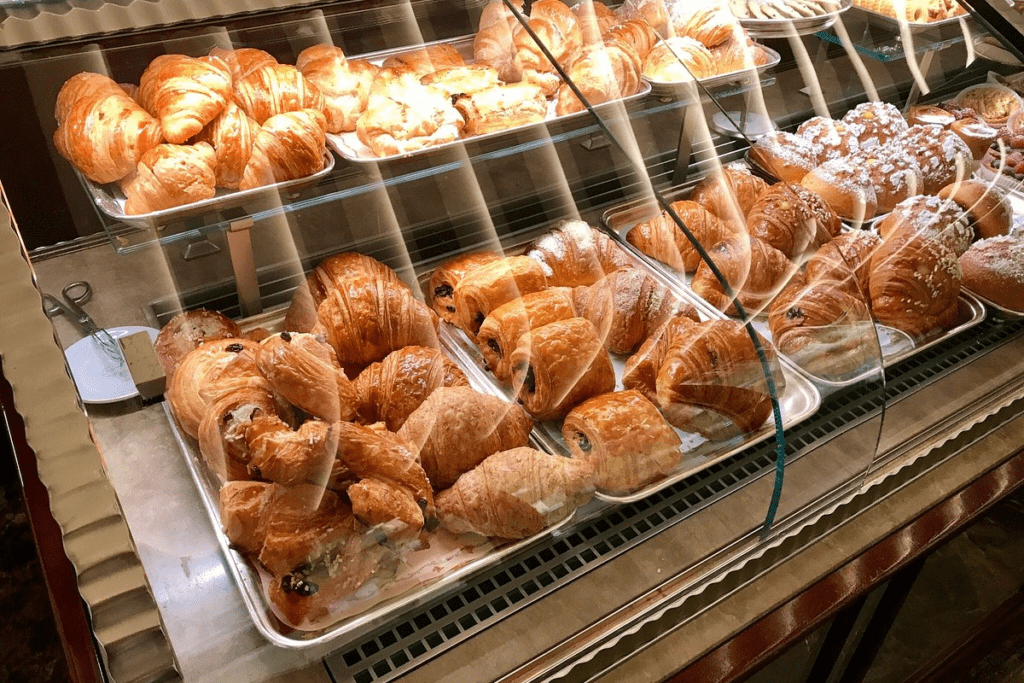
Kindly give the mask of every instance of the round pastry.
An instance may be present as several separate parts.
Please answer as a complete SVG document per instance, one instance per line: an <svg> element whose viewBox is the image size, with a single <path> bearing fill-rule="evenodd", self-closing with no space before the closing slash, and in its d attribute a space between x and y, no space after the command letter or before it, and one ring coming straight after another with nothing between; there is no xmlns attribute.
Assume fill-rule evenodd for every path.
<svg viewBox="0 0 1024 683"><path fill-rule="evenodd" d="M945 127L949 126L957 119L954 115L941 107L928 105L919 105L911 108L908 112L906 118L909 125L939 125Z"/></svg>
<svg viewBox="0 0 1024 683"><path fill-rule="evenodd" d="M671 37L659 42L648 55L643 64L643 75L649 79L662 82L687 82L712 76L718 72L714 59L708 48L694 38L682 36L680 37Z"/></svg>
<svg viewBox="0 0 1024 683"><path fill-rule="evenodd" d="M236 323L218 312L202 309L181 312L172 318L160 331L155 341L155 348L158 359L164 370L169 383L178 365L187 354L205 342L228 338L238 338L242 336L242 332Z"/></svg>
<svg viewBox="0 0 1024 683"><path fill-rule="evenodd" d="M979 161L995 140L998 134L996 129L983 122L970 119L955 120L948 128L962 139L970 149L975 161Z"/></svg>
<svg viewBox="0 0 1024 683"><path fill-rule="evenodd" d="M758 138L750 148L750 159L767 173L783 181L790 182L800 182L805 175L818 165L818 155L814 147L806 138L782 131L776 131Z"/></svg>
<svg viewBox="0 0 1024 683"><path fill-rule="evenodd" d="M1024 239L1020 236L1003 235L982 240L974 244L960 259L963 275L963 286L984 298L1001 307L1024 313Z"/></svg>
<svg viewBox="0 0 1024 683"><path fill-rule="evenodd" d="M1005 124L1012 114L1024 108L1020 96L1008 87L990 83L970 87L961 92L955 99L960 106L970 108L989 125L998 127Z"/></svg>
<svg viewBox="0 0 1024 683"><path fill-rule="evenodd" d="M875 192L877 204L877 212L881 214L888 213L900 202L919 193L923 188L922 174L915 158L889 145L883 145L856 156L855 164L862 165L867 172Z"/></svg>
<svg viewBox="0 0 1024 683"><path fill-rule="evenodd" d="M923 183L921 191L925 194L934 194L947 185L957 180L970 176L973 170L974 159L970 149L964 141L954 133L938 126L914 126L901 136L897 144L906 154L914 156L921 171Z"/></svg>
<svg viewBox="0 0 1024 683"><path fill-rule="evenodd" d="M851 163L848 157L829 161L816 167L801 180L802 185L821 196L839 216L857 222L873 217L877 209L877 200L871 179L866 170Z"/></svg>
<svg viewBox="0 0 1024 683"><path fill-rule="evenodd" d="M968 224L967 216L954 202L941 199L935 196L923 196L919 195L908 199L898 204L889 215L875 226L882 238L888 240L899 234L918 235L941 242L958 256L968 249L974 236L974 231Z"/></svg>
<svg viewBox="0 0 1024 683"><path fill-rule="evenodd" d="M858 126L860 130L858 141L862 149L867 149L887 143L906 131L908 124L898 109L889 103L870 101L861 104L846 113L843 118L843 122L853 126Z"/></svg>
<svg viewBox="0 0 1024 683"><path fill-rule="evenodd" d="M847 156L859 150L858 136L861 132L859 127L821 116L815 116L801 124L796 131L797 135L804 138L811 144L816 156L816 160L819 164L831 159Z"/></svg>
<svg viewBox="0 0 1024 683"><path fill-rule="evenodd" d="M1008 234L1013 220L1013 210L1004 193L989 184L974 180L969 180L949 185L943 188L938 195L942 200L950 200L958 205L967 215L968 223L972 226L976 239L983 239Z"/></svg>

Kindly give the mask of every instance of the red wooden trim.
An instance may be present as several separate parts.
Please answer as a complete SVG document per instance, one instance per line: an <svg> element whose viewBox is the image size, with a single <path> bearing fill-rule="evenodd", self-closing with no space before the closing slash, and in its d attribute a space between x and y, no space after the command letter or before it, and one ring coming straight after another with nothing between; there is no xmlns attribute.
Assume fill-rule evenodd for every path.
<svg viewBox="0 0 1024 683"><path fill-rule="evenodd" d="M101 674L91 628L78 588L76 571L64 551L62 533L50 510L48 493L38 476L35 455L26 441L24 423L20 415L13 409L14 403L13 393L0 365L0 407L6 419L14 449L14 456L22 481L27 514L38 552L51 605L67 661L70 680L76 683L102 683L104 679Z"/></svg>

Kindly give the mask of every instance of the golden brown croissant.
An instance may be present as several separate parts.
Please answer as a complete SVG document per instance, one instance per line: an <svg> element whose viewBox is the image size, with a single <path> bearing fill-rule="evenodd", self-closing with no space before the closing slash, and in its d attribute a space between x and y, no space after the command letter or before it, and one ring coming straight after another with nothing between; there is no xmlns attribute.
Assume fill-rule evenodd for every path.
<svg viewBox="0 0 1024 683"><path fill-rule="evenodd" d="M303 483L309 483L324 487L329 477L336 457L338 434L330 424L320 420L307 420L296 430L272 415L259 415L246 431L250 455L248 470L256 477L291 486Z"/></svg>
<svg viewBox="0 0 1024 683"><path fill-rule="evenodd" d="M420 461L434 489L441 490L450 487L460 475L476 466L488 456L496 452L527 445L532 422L521 407L498 397L480 393L466 386L438 388L411 414L397 435L419 449Z"/></svg>
<svg viewBox="0 0 1024 683"><path fill-rule="evenodd" d="M98 183L110 183L120 180L135 170L138 162L145 153L162 141L163 135L158 121L124 93L106 93L78 98L68 112L63 122L54 133L54 142L58 151L89 179Z"/></svg>
<svg viewBox="0 0 1024 683"><path fill-rule="evenodd" d="M254 344L246 344L233 358L224 363L219 363L210 368L203 377L203 384L197 388L199 396L206 405L211 405L224 397L237 391L248 390L258 390L271 394L276 406L275 412L287 421L292 419L291 406L281 397L273 392L272 387L260 371L256 362L256 349ZM233 351L238 348L233 346L224 350Z"/></svg>
<svg viewBox="0 0 1024 683"><path fill-rule="evenodd" d="M481 14L478 31L474 37L473 50L475 63L491 66L497 70L500 79L509 83L519 82L522 77L522 69L513 39L513 30L520 25L515 17L505 6L503 0L492 0L484 8ZM517 9L522 10L522 3L517 3Z"/></svg>
<svg viewBox="0 0 1024 683"><path fill-rule="evenodd" d="M436 313L443 319L457 325L457 310L455 306L453 297L454 289L464 276L473 269L486 263L499 259L500 255L494 252L483 251L463 254L448 260L437 267L432 273L429 280L426 293L428 301Z"/></svg>
<svg viewBox="0 0 1024 683"><path fill-rule="evenodd" d="M422 48L389 57L383 63L383 68L405 68L410 69L420 76L449 67L465 65L465 61L456 48L446 43L438 43Z"/></svg>
<svg viewBox="0 0 1024 683"><path fill-rule="evenodd" d="M608 6L598 0L583 0L572 6L572 10L576 16L577 22L581 29L583 45L591 45L601 42L603 34L618 22L616 15Z"/></svg>
<svg viewBox="0 0 1024 683"><path fill-rule="evenodd" d="M602 231L593 228L583 221L571 220L563 222L533 243L524 254L541 264L549 286L576 286L593 284L608 274L631 265L629 257L615 241Z"/></svg>
<svg viewBox="0 0 1024 683"><path fill-rule="evenodd" d="M200 393L207 383L207 376L233 361L237 355L248 349L254 349L255 344L246 340L227 338L203 343L183 357L169 383L166 398L178 422L187 435L197 438L198 427L206 411L207 402Z"/></svg>
<svg viewBox="0 0 1024 683"><path fill-rule="evenodd" d="M466 122L462 132L465 136L485 134L540 122L546 119L548 108L547 101L541 88L531 83L524 82L497 86L466 95L454 97L454 106Z"/></svg>
<svg viewBox="0 0 1024 683"><path fill-rule="evenodd" d="M255 138L259 130L259 125L249 117L234 102L229 102L222 112L196 136L194 142L206 142L213 146L216 153L216 186L232 189L238 189L245 168L249 160Z"/></svg>
<svg viewBox="0 0 1024 683"><path fill-rule="evenodd" d="M743 231L745 227L745 218L753 206L757 198L768 186L764 180L748 172L729 167L723 167L719 173L708 176L692 189L689 199L700 204L722 220L733 225L737 231Z"/></svg>
<svg viewBox="0 0 1024 683"><path fill-rule="evenodd" d="M310 83L295 66L278 64L260 67L235 83L234 90L234 101L252 118L261 125L274 115L306 109L314 109L323 113L325 106L323 97L318 88Z"/></svg>
<svg viewBox="0 0 1024 683"><path fill-rule="evenodd" d="M424 525L423 513L409 491L385 481L368 477L361 479L347 488L346 492L352 505L353 512L357 520L370 527L392 527L384 534L391 540L412 538Z"/></svg>
<svg viewBox="0 0 1024 683"><path fill-rule="evenodd" d="M606 31L603 36L604 40L608 42L619 40L631 44L636 51L641 60L641 65L658 41L658 37L651 25L639 19L631 19L613 26Z"/></svg>
<svg viewBox="0 0 1024 683"><path fill-rule="evenodd" d="M324 128L326 120L321 111L312 109L303 109L275 115L266 120L253 141L252 151L241 178L238 188L244 190L312 175L325 167L326 141Z"/></svg>
<svg viewBox="0 0 1024 683"><path fill-rule="evenodd" d="M598 489L614 492L631 492L669 473L678 465L680 459L681 439L651 402L635 389L601 395L584 401L570 412L564 420L561 432L573 458L589 463L594 472L594 482Z"/></svg>
<svg viewBox="0 0 1024 683"><path fill-rule="evenodd" d="M383 78L379 75L372 90L365 110L356 121L356 132L359 140L371 149L378 157L407 153L457 140L465 123L463 118L440 89L420 84L417 79L394 87L377 87Z"/></svg>
<svg viewBox="0 0 1024 683"><path fill-rule="evenodd" d="M242 332L236 323L220 313L204 309L195 309L177 314L162 327L154 343L157 355L169 381L181 360L190 352L204 342L227 338L237 338L242 336Z"/></svg>
<svg viewBox="0 0 1024 683"><path fill-rule="evenodd" d="M278 63L276 59L266 51L256 48L249 48L227 49L215 47L209 51L209 56L221 59L228 65L234 83L236 83L263 66L271 66Z"/></svg>
<svg viewBox="0 0 1024 683"><path fill-rule="evenodd" d="M582 32L572 11L559 0L539 0L531 5L528 24L557 62L564 67L576 60L582 46ZM557 87L558 79L554 67L531 36L520 24L513 29L513 37L519 61L524 71L524 76L529 79L531 73L538 74L542 81L537 84L547 83L550 88L545 94L553 95Z"/></svg>
<svg viewBox="0 0 1024 683"><path fill-rule="evenodd" d="M668 22L668 10L663 0L633 0L622 4L616 11L617 16L623 21L639 21L649 26L660 35L666 35L669 29Z"/></svg>
<svg viewBox="0 0 1024 683"><path fill-rule="evenodd" d="M817 220L806 203L801 198L794 189L799 185L780 182L762 192L748 213L747 220L749 234L776 248L791 259L798 257L814 245L814 240L818 232Z"/></svg>
<svg viewBox="0 0 1024 683"><path fill-rule="evenodd" d="M670 37L658 42L645 58L642 74L652 80L667 82L687 82L696 79L703 79L715 75L717 71L713 56L703 44L693 38L685 37Z"/></svg>
<svg viewBox="0 0 1024 683"><path fill-rule="evenodd" d="M768 305L795 270L795 265L778 250L755 237L740 237L727 238L707 250L709 256L730 285L736 298L748 316L755 315ZM738 315L733 301L726 295L725 290L706 262L702 262L698 267L691 282L691 289L714 307L731 315Z"/></svg>
<svg viewBox="0 0 1024 683"><path fill-rule="evenodd" d="M388 430L397 432L413 412L439 387L468 386L469 382L462 370L438 349L416 346L407 346L391 353L382 361L370 365L358 375L354 383L359 402L358 419L366 425L382 421Z"/></svg>
<svg viewBox="0 0 1024 683"><path fill-rule="evenodd" d="M709 48L715 60L716 66L719 74L725 74L754 68L766 64L770 61L770 57L763 47L755 43L741 32L737 32L725 41L713 47Z"/></svg>
<svg viewBox="0 0 1024 683"><path fill-rule="evenodd" d="M694 272L701 260L700 254L668 213L663 211L659 215L638 224L629 230L626 236L627 241L645 254L662 262L679 271L690 273ZM736 235L732 223L726 223L696 202L682 200L671 203L671 207L705 250L725 239Z"/></svg>
<svg viewBox="0 0 1024 683"><path fill-rule="evenodd" d="M437 500L441 524L453 534L470 533L513 539L525 538L541 531L589 500L593 489L591 468L580 460L550 455L524 446L491 455L475 468L461 477L452 488L440 493Z"/></svg>
<svg viewBox="0 0 1024 683"><path fill-rule="evenodd" d="M127 95L123 88L112 79L102 74L89 72L82 72L72 76L61 86L55 102L54 115L58 125L62 124L75 102L84 97L102 95Z"/></svg>
<svg viewBox="0 0 1024 683"><path fill-rule="evenodd" d="M638 92L640 86L642 62L633 46L620 40L586 45L567 70L568 76L579 89L588 104L595 105L630 96ZM585 108L568 84L562 83L557 93L556 115L565 115L581 111Z"/></svg>
<svg viewBox="0 0 1024 683"><path fill-rule="evenodd" d="M550 420L564 417L572 408L588 398L613 390L615 386L615 373L609 357L594 325L588 320L577 317L548 324L530 331L522 336L511 357L512 383L518 398L529 413L538 420Z"/></svg>
<svg viewBox="0 0 1024 683"><path fill-rule="evenodd" d="M185 55L164 55L153 60L140 77L139 99L143 107L159 120L165 139L169 142L177 144L185 143L218 115L231 100L232 92L232 79L230 70L225 62L215 57L192 58Z"/></svg>
<svg viewBox="0 0 1024 683"><path fill-rule="evenodd" d="M349 381L340 367L332 348L312 335L299 333L282 332L261 342L256 353L256 365L273 389L293 405L311 415L330 422L353 419L358 406L358 395L354 384Z"/></svg>
<svg viewBox="0 0 1024 683"><path fill-rule="evenodd" d="M806 277L808 281L828 281L855 297L867 301L870 270L869 265L872 257L883 241L876 233L864 230L853 230L841 234L823 245L809 258L805 266Z"/></svg>
<svg viewBox="0 0 1024 683"><path fill-rule="evenodd" d="M539 262L527 256L512 256L499 259L473 269L462 278L455 287L453 296L460 326L471 338L475 337L487 315L497 307L522 295L544 289L548 284L543 268Z"/></svg>
<svg viewBox="0 0 1024 683"><path fill-rule="evenodd" d="M150 213L211 198L216 194L216 154L212 146L203 141L192 145L160 144L146 152L139 161L136 174L123 187L126 196L125 213L130 215Z"/></svg>
<svg viewBox="0 0 1024 683"><path fill-rule="evenodd" d="M438 347L437 333L438 323L436 315L424 304L413 297L408 288L383 280L368 280L355 287L332 290L318 309L318 316L325 329L326 338L334 349L343 369L361 370L371 363L382 360L393 351L411 345Z"/></svg>
<svg viewBox="0 0 1024 683"><path fill-rule="evenodd" d="M198 427L198 439L202 458L223 481L252 479L248 468L251 457L251 450L248 437L248 429L256 418L263 416L277 416L277 405L272 395L264 388L251 386L235 389L209 405Z"/></svg>
<svg viewBox="0 0 1024 683"><path fill-rule="evenodd" d="M697 40L708 48L714 47L724 42L734 35L738 28L738 23L726 6L717 2L708 2L694 9L694 3L676 2L668 4L668 19L672 34L678 36L686 36Z"/></svg>
<svg viewBox="0 0 1024 683"><path fill-rule="evenodd" d="M326 132L335 133L354 131L359 116L367 105L371 86L380 68L365 60L348 60L340 48L332 45L320 44L303 50L298 56L296 66L307 80L319 89L324 99L327 125Z"/></svg>

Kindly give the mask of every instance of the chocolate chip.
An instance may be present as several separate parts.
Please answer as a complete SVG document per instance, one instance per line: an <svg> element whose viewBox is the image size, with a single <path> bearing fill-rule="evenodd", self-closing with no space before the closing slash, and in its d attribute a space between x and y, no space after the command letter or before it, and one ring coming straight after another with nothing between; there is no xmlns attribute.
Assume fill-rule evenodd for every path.
<svg viewBox="0 0 1024 683"><path fill-rule="evenodd" d="M786 314L786 318L790 320L804 317L804 313L801 308L794 306L787 310Z"/></svg>
<svg viewBox="0 0 1024 683"><path fill-rule="evenodd" d="M487 342L488 347L498 355L499 359L503 357L503 353L499 344L496 339L488 339Z"/></svg>
<svg viewBox="0 0 1024 683"><path fill-rule="evenodd" d="M486 317L484 313L481 311L476 314L474 318L474 322L477 326L482 325Z"/></svg>
<svg viewBox="0 0 1024 683"><path fill-rule="evenodd" d="M226 352L238 353L242 351L245 347L240 343L232 343L225 348Z"/></svg>
<svg viewBox="0 0 1024 683"><path fill-rule="evenodd" d="M428 502L425 498L421 498L416 500L416 502L419 507L421 510L425 510L428 504Z"/></svg>
<svg viewBox="0 0 1024 683"><path fill-rule="evenodd" d="M577 432L576 436L576 440L581 450L585 452L589 452L592 448L592 445L587 436L581 432Z"/></svg>
<svg viewBox="0 0 1024 683"><path fill-rule="evenodd" d="M282 340L286 342L290 342L292 338L290 333L286 331L280 333L280 336Z"/></svg>
<svg viewBox="0 0 1024 683"><path fill-rule="evenodd" d="M434 530L439 526L440 522L439 518L431 516L425 519L424 524L424 529L429 532Z"/></svg>
<svg viewBox="0 0 1024 683"><path fill-rule="evenodd" d="M451 285L446 284L442 284L434 289L434 294L435 298L450 298L453 293L453 289Z"/></svg>
<svg viewBox="0 0 1024 683"><path fill-rule="evenodd" d="M527 392L532 393L536 392L536 380L533 366L528 364L524 378L523 385Z"/></svg>

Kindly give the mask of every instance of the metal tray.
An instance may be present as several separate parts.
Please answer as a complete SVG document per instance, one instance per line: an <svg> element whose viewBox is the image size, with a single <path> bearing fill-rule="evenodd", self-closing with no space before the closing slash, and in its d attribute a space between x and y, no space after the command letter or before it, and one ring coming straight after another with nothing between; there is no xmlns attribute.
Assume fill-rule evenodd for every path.
<svg viewBox="0 0 1024 683"><path fill-rule="evenodd" d="M645 77L650 82L652 95L662 97L685 96L689 93L694 81L662 81ZM755 80L749 68L696 80L703 88L711 88L723 85ZM763 74L780 63L781 57L778 52L765 46L761 46L769 56L769 62L754 69L758 78Z"/></svg>
<svg viewBox="0 0 1024 683"><path fill-rule="evenodd" d="M849 9L852 5L852 0L840 0L838 9L815 16L789 19L759 19L744 17L737 18L741 25L752 38L779 39L788 37L792 35L805 35L830 28L842 13Z"/></svg>
<svg viewBox="0 0 1024 683"><path fill-rule="evenodd" d="M676 430L682 441L681 461L673 472L661 479L630 493L616 494L598 491L596 497L607 502L618 503L634 502L672 485L725 459L774 434L774 423L770 420L756 432L724 441L709 441L697 434ZM779 400L785 430L814 414L820 405L821 398L815 386L784 360L782 367L787 386ZM486 364L477 346L456 326L442 321L441 334L442 343L460 360L460 364L472 370L478 381L490 383L496 393L510 400L516 400L511 386L502 382L485 370ZM675 296L694 304L702 320L725 317L688 292L627 250L638 268L642 269L667 287ZM561 420L536 422L535 433L545 450L558 455L569 456L569 450L561 436ZM500 245L507 256L521 254L531 241L546 233L550 226L517 234ZM621 378L627 356L610 354L616 375L616 390L622 390ZM424 288L433 268L421 273L418 279Z"/></svg>
<svg viewBox="0 0 1024 683"><path fill-rule="evenodd" d="M324 169L305 177L246 190L233 190L217 189L217 195L212 198L176 207L143 214L128 215L124 211L126 198L116 184L99 185L78 174L99 209L112 218L137 228L160 228L172 222L220 210L235 208L252 202L265 201L273 196L292 195L316 183L334 169L335 157L327 150L324 157Z"/></svg>
<svg viewBox="0 0 1024 683"><path fill-rule="evenodd" d="M900 26L904 23L913 31L922 31L930 29L948 26L958 23L961 18L968 20L972 17L968 14L948 18L932 22L909 22L911 21L902 22L895 17L877 12L854 4L852 8L861 13L870 20L873 20L897 31L900 31Z"/></svg>
<svg viewBox="0 0 1024 683"><path fill-rule="evenodd" d="M995 303L966 287L962 287L961 292L974 298L996 313L998 317L1007 320L1017 320L1024 319L1024 311L1017 311L1009 309Z"/></svg>

